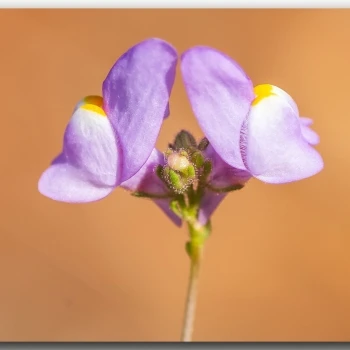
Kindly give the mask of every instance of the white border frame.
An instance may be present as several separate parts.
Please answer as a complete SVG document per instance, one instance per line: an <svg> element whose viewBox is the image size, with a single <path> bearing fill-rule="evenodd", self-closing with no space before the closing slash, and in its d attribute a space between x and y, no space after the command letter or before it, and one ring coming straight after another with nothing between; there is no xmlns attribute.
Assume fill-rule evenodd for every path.
<svg viewBox="0 0 350 350"><path fill-rule="evenodd" d="M350 8L350 2L345 0L332 0L334 1L321 0L317 1L313 0L147 0L84 0L7 0L0 0L0 8Z"/></svg>

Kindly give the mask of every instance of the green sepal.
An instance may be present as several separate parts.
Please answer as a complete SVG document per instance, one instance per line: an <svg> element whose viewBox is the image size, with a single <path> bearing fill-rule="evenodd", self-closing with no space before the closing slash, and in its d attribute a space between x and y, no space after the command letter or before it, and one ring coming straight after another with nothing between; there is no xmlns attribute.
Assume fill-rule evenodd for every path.
<svg viewBox="0 0 350 350"><path fill-rule="evenodd" d="M201 185L205 185L209 176L212 171L212 162L209 160L205 160L202 167L202 175L200 179L200 182L203 184Z"/></svg>
<svg viewBox="0 0 350 350"><path fill-rule="evenodd" d="M209 145L209 140L207 138L203 138L199 143L198 148L201 151L207 150L206 149Z"/></svg>
<svg viewBox="0 0 350 350"><path fill-rule="evenodd" d="M191 162L198 168L202 167L202 166L204 163L204 158L201 152L197 151L194 151L191 155Z"/></svg>
<svg viewBox="0 0 350 350"><path fill-rule="evenodd" d="M158 199L162 199L169 198L172 196L167 194L163 195L160 195L152 194L140 191L135 191L137 192L132 192L131 195L135 197L141 198Z"/></svg>
<svg viewBox="0 0 350 350"><path fill-rule="evenodd" d="M242 189L244 186L245 185L237 184L222 188L217 188L212 186L208 184L207 183L207 188L209 188L212 192L219 193L226 193Z"/></svg>
<svg viewBox="0 0 350 350"><path fill-rule="evenodd" d="M161 165L157 165L156 170L155 168L155 172L159 179L163 181L164 180L163 177L164 176L163 171L163 167Z"/></svg>

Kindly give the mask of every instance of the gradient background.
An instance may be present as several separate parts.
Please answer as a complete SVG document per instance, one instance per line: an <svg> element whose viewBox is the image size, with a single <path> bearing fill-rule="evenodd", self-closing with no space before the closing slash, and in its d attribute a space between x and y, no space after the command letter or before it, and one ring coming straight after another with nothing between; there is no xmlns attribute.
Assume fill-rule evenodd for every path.
<svg viewBox="0 0 350 350"><path fill-rule="evenodd" d="M76 103L87 94L101 94L101 84L115 60L131 46L145 38L156 36L171 42L180 52L196 44L213 46L232 56L240 63L256 84L269 82L286 90L294 97L303 115L315 118L314 127L321 136L319 150L325 159L325 169L315 177L287 185L268 185L252 179L245 189L228 197L213 216L213 234L208 242L200 283L200 290L194 339L205 341L263 341L350 340L350 214L349 209L350 181L349 142L350 12L345 10L2 10L0 14L1 48L1 92L2 132L0 152L2 168L0 239L0 340L175 341L180 337L189 263L184 248L187 232L177 228L150 202L132 197L120 188L103 201L82 205L71 205L52 201L37 192L37 182L41 173L61 148L63 132ZM190 129L198 138L202 135L190 108L179 74L171 98L171 116L164 125L157 145L163 150L180 128Z"/></svg>

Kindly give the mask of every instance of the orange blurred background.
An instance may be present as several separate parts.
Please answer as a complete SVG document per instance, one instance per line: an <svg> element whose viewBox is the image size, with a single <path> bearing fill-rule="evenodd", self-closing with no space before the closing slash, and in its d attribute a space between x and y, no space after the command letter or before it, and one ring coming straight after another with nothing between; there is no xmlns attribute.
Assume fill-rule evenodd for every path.
<svg viewBox="0 0 350 350"><path fill-rule="evenodd" d="M63 133L75 105L83 96L101 93L101 84L115 60L131 46L149 37L159 37L172 43L180 52L197 44L212 46L227 53L241 64L255 84L270 83L283 88L295 98L302 115L314 118L314 127L321 136L319 150L324 157L325 169L315 177L287 185L268 185L252 179L245 189L227 197L212 218L213 233L207 244L205 259L202 269L194 341L350 341L350 216L348 200L350 195L349 97L350 57L350 12L346 10L226 10L0 10L0 28L2 35L1 66L1 83L3 132L1 140L2 180L0 236L0 270L2 285L0 289L0 340L77 341L177 341L180 337L189 265L184 249L187 233L185 228L177 229L152 202L131 197L126 191L119 189L102 201L83 205L71 205L53 201L39 194L36 184L42 172L61 149ZM199 138L202 134L193 115L178 73L171 100L171 116L163 126L158 144L162 150L181 128L191 130Z"/></svg>

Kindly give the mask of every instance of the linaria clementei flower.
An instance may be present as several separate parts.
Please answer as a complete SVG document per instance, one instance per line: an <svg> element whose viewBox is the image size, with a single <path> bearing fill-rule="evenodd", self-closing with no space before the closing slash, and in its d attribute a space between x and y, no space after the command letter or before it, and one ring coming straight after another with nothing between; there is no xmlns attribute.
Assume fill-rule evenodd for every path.
<svg viewBox="0 0 350 350"><path fill-rule="evenodd" d="M258 85L254 87L250 79L239 65L227 55L209 47L197 46L186 51L181 58L181 68L186 90L192 106L193 111L210 145L207 150L207 155L214 164L211 182L212 186L222 188L221 195L214 195L220 190L208 191L204 196L199 216L200 221L205 222L210 216L225 195L223 188L238 184L243 185L250 177L254 177L264 182L278 184L300 180L316 174L323 169L323 160L317 151L312 147L319 142L319 137L310 127L312 120L308 118L299 117L298 107L290 95L278 87L268 84Z"/></svg>
<svg viewBox="0 0 350 350"><path fill-rule="evenodd" d="M111 69L102 85L102 96L88 96L78 103L65 130L62 150L40 177L38 186L41 193L54 200L72 203L84 203L103 199L119 186L131 192L135 197L152 199L177 226L186 221L189 231L189 239L186 243L186 250L191 260L190 277L182 336L182 341L190 341L192 337L199 271L203 254L204 244L211 232L211 215L228 193L244 188L246 182L253 177L266 183L277 184L297 181L314 175L323 169L323 160L313 146L319 142L319 137L310 127L313 120L299 116L298 108L291 96L276 86L265 84L254 86L242 68L230 57L212 48L201 46L193 47L180 56L180 67L185 88L194 113L205 136L199 143L188 131L181 130L163 154L155 146L163 121L170 114L169 99L175 78L176 66L179 59L177 52L170 44L162 40L152 38L135 45L120 57Z"/></svg>
<svg viewBox="0 0 350 350"><path fill-rule="evenodd" d="M194 113L205 136L201 141L197 142L189 132L181 130L163 154L154 147L163 121L169 114L169 99L174 81L178 56L176 50L165 41L152 38L137 44L120 57L110 71L102 85L102 96L88 96L77 105L65 131L62 151L42 175L39 181L39 191L44 195L58 201L80 203L102 199L119 186L129 190L134 196L152 199L178 226L183 221L205 227L210 222L210 217L218 205L229 192L240 189L252 176L266 183L279 184L300 180L314 175L323 169L322 158L313 146L319 142L319 137L310 127L313 120L299 116L298 108L291 96L278 87L267 84L254 86L242 68L230 57L212 48L201 46L194 47L184 52L180 58L180 68L186 91Z"/></svg>

